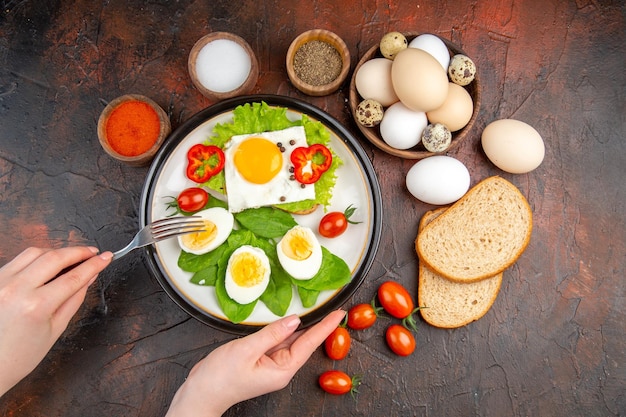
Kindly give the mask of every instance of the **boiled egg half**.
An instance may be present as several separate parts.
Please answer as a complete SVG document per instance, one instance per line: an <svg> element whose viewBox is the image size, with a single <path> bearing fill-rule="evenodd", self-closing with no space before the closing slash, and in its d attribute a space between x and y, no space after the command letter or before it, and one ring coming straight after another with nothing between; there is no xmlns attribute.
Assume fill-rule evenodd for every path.
<svg viewBox="0 0 626 417"><path fill-rule="evenodd" d="M322 249L313 231L307 227L296 225L286 233L277 245L277 254L280 263L287 273L296 279L302 280L306 280L310 279L318 273L322 263Z"/></svg>
<svg viewBox="0 0 626 417"><path fill-rule="evenodd" d="M268 287L271 270L269 259L262 249L248 245L243 245L235 250L230 257L227 266L225 281L225 286L228 296L236 302L240 304L248 304L258 299Z"/></svg>
<svg viewBox="0 0 626 417"><path fill-rule="evenodd" d="M229 237L234 225L234 216L227 210L220 207L214 207L196 213L195 216L200 216L204 222L203 230L178 236L178 242L180 246L184 251L197 255L201 255L209 252L213 250L223 243Z"/></svg>

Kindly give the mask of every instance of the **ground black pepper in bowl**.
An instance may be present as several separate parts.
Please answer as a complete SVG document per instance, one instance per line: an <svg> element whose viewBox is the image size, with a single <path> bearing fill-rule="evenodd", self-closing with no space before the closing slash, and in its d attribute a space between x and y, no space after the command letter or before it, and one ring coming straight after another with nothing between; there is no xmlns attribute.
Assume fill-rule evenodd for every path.
<svg viewBox="0 0 626 417"><path fill-rule="evenodd" d="M292 84L303 93L313 96L320 96L327 95L336 91L346 79L350 68L350 53L344 41L334 33L324 29L314 29L305 32L296 37L289 47L286 58L287 73Z"/></svg>
<svg viewBox="0 0 626 417"><path fill-rule="evenodd" d="M328 84L335 80L339 75L341 71L343 62L341 56L335 47L326 42L317 40L313 40L302 45L295 53L293 63L296 76L306 83L315 86L319 86Z"/></svg>

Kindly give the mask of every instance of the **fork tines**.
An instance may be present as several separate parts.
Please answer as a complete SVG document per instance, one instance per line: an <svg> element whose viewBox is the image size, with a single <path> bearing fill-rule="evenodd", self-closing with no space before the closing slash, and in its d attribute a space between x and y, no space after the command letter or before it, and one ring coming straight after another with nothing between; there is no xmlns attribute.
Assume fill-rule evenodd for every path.
<svg viewBox="0 0 626 417"><path fill-rule="evenodd" d="M177 235L203 231L205 226L204 220L199 216L190 216L186 217L175 217L157 220L150 224L150 230L154 237L161 239Z"/></svg>

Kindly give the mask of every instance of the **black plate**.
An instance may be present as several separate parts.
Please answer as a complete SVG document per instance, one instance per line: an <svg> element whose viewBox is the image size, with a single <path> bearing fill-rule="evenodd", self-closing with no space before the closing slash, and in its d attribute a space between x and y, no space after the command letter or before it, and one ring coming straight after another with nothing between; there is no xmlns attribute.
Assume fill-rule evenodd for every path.
<svg viewBox="0 0 626 417"><path fill-rule="evenodd" d="M372 197L371 222L367 247L359 263L354 270L352 281L340 290L325 303L301 316L302 327L307 327L319 321L331 311L343 305L362 284L371 266L379 245L382 227L382 209L380 189L376 175L369 159L356 139L335 119L317 107L302 101L288 97L271 95L254 95L238 97L220 102L197 113L172 133L156 156L149 170L142 193L140 208L140 228L153 221L151 214L155 185L168 158L178 144L182 141L195 129L206 121L223 113L230 112L240 105L262 101L271 106L283 107L306 114L321 122L345 143L346 147L350 150L361 169ZM208 313L191 302L185 296L170 280L161 259L153 246L148 246L146 250L147 258L150 269L168 296L190 315L208 325L229 332L239 334L247 334L259 329L259 325L236 324Z"/></svg>

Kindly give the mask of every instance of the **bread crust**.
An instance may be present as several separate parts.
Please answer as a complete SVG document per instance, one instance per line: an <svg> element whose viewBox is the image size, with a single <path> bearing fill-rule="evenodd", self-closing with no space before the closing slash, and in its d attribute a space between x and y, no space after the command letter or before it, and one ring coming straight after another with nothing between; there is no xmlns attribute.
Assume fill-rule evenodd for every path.
<svg viewBox="0 0 626 417"><path fill-rule="evenodd" d="M500 290L503 277L503 273L472 283L459 283L443 278L427 268L421 261L419 265L418 288L418 305L422 307L420 313L426 322L436 327L452 329L464 326L483 317L489 310L495 301ZM432 221L442 214L448 207L443 207L425 213L419 223L418 234ZM484 296L480 300L476 299L468 303L468 298L471 299L473 295L478 293Z"/></svg>
<svg viewBox="0 0 626 417"><path fill-rule="evenodd" d="M529 243L532 231L532 211L526 199L514 185L499 176L494 176L483 180L477 184L447 210L426 226L416 239L415 248L421 263L437 274L453 281L466 283L479 281L496 275L511 266L521 255ZM501 227L493 215L496 211L504 213L522 229L521 233L514 235L513 240L514 252L502 259L498 259L498 263L482 269L488 261L495 259L487 253L482 260L477 258L476 251L465 251L464 256L473 255L478 266L473 269L466 264L462 265L459 259L444 259L438 254L429 253L429 244L432 252L432 245L446 246L445 238L437 240L435 237L455 233L450 239L458 238L465 239L461 244L469 246L477 244L473 236L466 236L471 233L456 229L473 229ZM503 192L506 197L517 203L515 207L499 206L481 201L488 197L490 187L494 187ZM466 211L479 218L480 222L461 217L468 215ZM494 213L475 212L485 206ZM460 223L468 227L458 228L453 227ZM490 248L491 242L490 237L485 247ZM502 241L496 239L494 245ZM519 222L518 215L524 220Z"/></svg>

